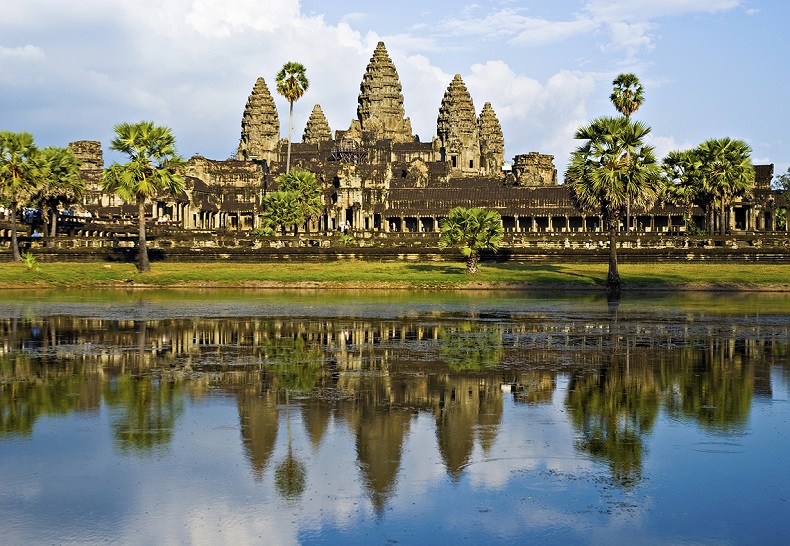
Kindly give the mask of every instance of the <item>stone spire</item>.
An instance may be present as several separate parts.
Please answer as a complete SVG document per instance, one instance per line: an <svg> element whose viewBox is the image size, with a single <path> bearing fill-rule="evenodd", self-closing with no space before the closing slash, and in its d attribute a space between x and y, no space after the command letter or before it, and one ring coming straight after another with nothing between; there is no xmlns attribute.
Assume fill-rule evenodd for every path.
<svg viewBox="0 0 790 546"><path fill-rule="evenodd" d="M402 89L396 69L389 56L383 42L379 42L369 63L360 86L357 113L363 132L371 132L376 140L383 139L391 139L395 142L414 142L409 118L405 118L404 101Z"/></svg>
<svg viewBox="0 0 790 546"><path fill-rule="evenodd" d="M437 133L440 143L442 160L450 162L453 169L469 173L475 173L480 171L480 143L478 129L477 117L472 99L460 75L456 74L447 89L442 100L437 121Z"/></svg>
<svg viewBox="0 0 790 546"><path fill-rule="evenodd" d="M480 141L480 148L481 166L486 173L491 175L499 173L504 163L504 140L501 126L490 102L486 102L478 119L478 129Z"/></svg>
<svg viewBox="0 0 790 546"><path fill-rule="evenodd" d="M277 161L280 136L280 127L278 115L273 98L263 78L258 78L247 101L242 120L242 131L237 153L237 159L248 161L257 160Z"/></svg>
<svg viewBox="0 0 790 546"><path fill-rule="evenodd" d="M320 142L332 140L331 130L327 120L320 106L317 103L314 107L308 120L302 138L302 143L316 144Z"/></svg>

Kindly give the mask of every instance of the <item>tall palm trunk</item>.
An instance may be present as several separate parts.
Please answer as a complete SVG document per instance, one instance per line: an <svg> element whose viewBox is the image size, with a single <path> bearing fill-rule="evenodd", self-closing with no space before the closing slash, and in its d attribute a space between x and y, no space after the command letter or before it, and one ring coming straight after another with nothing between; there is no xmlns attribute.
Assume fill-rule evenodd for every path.
<svg viewBox="0 0 790 546"><path fill-rule="evenodd" d="M619 292L621 287L621 280L618 269L617 256L617 239L618 219L615 215L609 217L609 264L606 285L610 292Z"/></svg>
<svg viewBox="0 0 790 546"><path fill-rule="evenodd" d="M11 207L11 212L12 238L11 243L12 249L13 261L21 261L21 255L19 251L18 239L17 230L17 202L12 200Z"/></svg>
<svg viewBox="0 0 790 546"><path fill-rule="evenodd" d="M50 237L54 238L57 234L57 228L58 214L57 207L50 207L50 216L51 220L50 225Z"/></svg>
<svg viewBox="0 0 790 546"><path fill-rule="evenodd" d="M46 247L51 247L52 245L51 239L55 238L57 229L56 225L57 219L57 209L44 202L41 206L42 219L44 223L44 238Z"/></svg>
<svg viewBox="0 0 790 546"><path fill-rule="evenodd" d="M286 173L290 172L291 145L292 139L293 115L293 101L290 101L289 124L288 144L287 153Z"/></svg>
<svg viewBox="0 0 790 546"><path fill-rule="evenodd" d="M723 197L721 199L720 223L720 235L722 236L726 235L727 222L726 221L726 212L725 201Z"/></svg>
<svg viewBox="0 0 790 546"><path fill-rule="evenodd" d="M138 209L139 230L138 251L138 270L141 272L146 272L150 271L150 266L146 242L145 219L145 198L138 197L137 201Z"/></svg>
<svg viewBox="0 0 790 546"><path fill-rule="evenodd" d="M471 253L468 258L467 263L467 274L476 274L479 270L478 266L479 256L477 253Z"/></svg>

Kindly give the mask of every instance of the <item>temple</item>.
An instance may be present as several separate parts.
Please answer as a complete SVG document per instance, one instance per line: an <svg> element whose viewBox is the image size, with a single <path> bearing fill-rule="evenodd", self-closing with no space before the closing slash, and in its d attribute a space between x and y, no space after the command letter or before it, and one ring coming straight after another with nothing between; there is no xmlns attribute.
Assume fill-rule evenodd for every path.
<svg viewBox="0 0 790 546"><path fill-rule="evenodd" d="M400 78L383 42L378 43L361 80L356 113L348 128L332 131L320 105L314 105L300 141L292 143L292 167L313 171L323 186L325 207L321 215L298 229L302 232L331 234L348 221L357 234L438 233L440 220L455 206L490 208L499 212L508 235L542 232L593 232L602 230L603 220L596 214L585 214L575 208L565 187L559 183L552 156L534 152L516 155L510 164L505 164L503 131L491 102L485 102L479 113L461 76L456 74L447 87L437 112L436 135L426 142L412 133L411 121L406 115ZM240 139L234 159L216 160L195 156L188 161L186 190L174 199L155 202L150 214L188 230L253 230L260 226L263 196L277 189L276 178L284 172L287 141L281 138L280 121L271 92L263 78L257 78L243 110ZM756 187L752 195L733 204L727 221L731 230L774 231L788 204L769 189L774 165L758 165ZM97 218L121 218L134 212L115 197L101 194L98 184L103 166L100 142L82 141L70 145L82 162L88 185L84 206ZM686 229L683 209L659 205L649 210L636 210L624 220L626 230L659 233ZM695 209L692 216L698 225L704 224L703 211Z"/></svg>

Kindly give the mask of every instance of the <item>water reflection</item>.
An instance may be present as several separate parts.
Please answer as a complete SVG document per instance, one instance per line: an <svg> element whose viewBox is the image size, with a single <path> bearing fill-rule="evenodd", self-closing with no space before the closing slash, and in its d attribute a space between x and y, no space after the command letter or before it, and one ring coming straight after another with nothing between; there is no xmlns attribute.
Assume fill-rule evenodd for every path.
<svg viewBox="0 0 790 546"><path fill-rule="evenodd" d="M381 516L396 490L406 444L418 415L431 416L438 458L452 482L460 483L477 449L485 460L502 434L506 401L534 406L552 404L559 382L567 382L564 403L578 452L608 466L612 482L627 490L641 482L648 439L662 410L676 420L692 422L716 435L745 430L754 396L771 395L771 366L783 365L781 379L787 384L788 326L784 317L740 315L726 321L688 309L663 314L601 302L571 316L553 308L499 309L482 313L417 313L405 316L315 316L281 317L249 316L116 319L75 315L16 316L0 319L0 437L30 436L41 417L96 412L107 406L115 450L134 458L168 449L184 414L185 402L213 396L235 397L243 449L254 481L260 483L271 469L276 490L287 502L300 503L315 459L293 442L294 427L300 427L316 454L332 426L344 426L353 438L359 476L374 509Z"/></svg>

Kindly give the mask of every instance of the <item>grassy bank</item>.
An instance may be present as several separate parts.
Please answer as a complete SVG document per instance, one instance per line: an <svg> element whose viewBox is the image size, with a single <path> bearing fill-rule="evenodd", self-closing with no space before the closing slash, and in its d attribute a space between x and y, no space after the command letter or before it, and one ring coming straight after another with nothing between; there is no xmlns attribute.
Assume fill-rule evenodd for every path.
<svg viewBox="0 0 790 546"><path fill-rule="evenodd" d="M299 263L289 262L272 264L196 263L153 263L151 272L143 274L137 272L133 264L113 263L41 263L30 269L22 263L0 263L0 288L41 288L64 287L74 288L139 286L144 287L314 287L325 286L338 288L373 287L442 289L489 288L552 288L601 290L607 274L607 264L571 264L565 263L532 265L510 264L483 264L479 274L472 276L467 275L463 264L391 262L340 261L325 263ZM790 268L783 265L678 263L674 264L622 264L620 268L625 290L653 289L664 290L743 290L790 291Z"/></svg>

